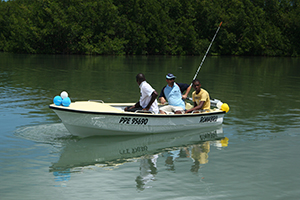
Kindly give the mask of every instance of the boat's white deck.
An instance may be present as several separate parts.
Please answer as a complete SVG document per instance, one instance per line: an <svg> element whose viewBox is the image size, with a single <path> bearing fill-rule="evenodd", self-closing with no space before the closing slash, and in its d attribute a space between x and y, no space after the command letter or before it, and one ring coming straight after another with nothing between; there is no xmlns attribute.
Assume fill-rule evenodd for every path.
<svg viewBox="0 0 300 200"><path fill-rule="evenodd" d="M90 101L78 101L76 102L72 102L69 107L58 106L51 104L52 107L62 108L68 110L86 111L91 112L108 112L119 113L123 113L124 111L120 109L114 107L109 104L96 102Z"/></svg>

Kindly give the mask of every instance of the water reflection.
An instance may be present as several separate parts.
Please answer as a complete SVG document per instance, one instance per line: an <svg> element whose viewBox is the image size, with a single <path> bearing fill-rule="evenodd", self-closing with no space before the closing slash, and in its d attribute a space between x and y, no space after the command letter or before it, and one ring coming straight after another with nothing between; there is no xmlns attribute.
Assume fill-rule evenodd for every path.
<svg viewBox="0 0 300 200"><path fill-rule="evenodd" d="M208 164L208 154L210 151L210 146L213 145L217 146L219 148L228 146L228 137L222 137L222 130L219 129L204 133L204 135L209 136L211 140L207 138L191 142L196 144L183 144L179 147L165 148L161 150L158 154L144 156L140 157L140 175L136 179L136 186L138 190L143 190L147 188L152 187L147 185L149 182L157 180L155 177L158 172L157 165L157 159L159 158L159 154L164 159L165 165L169 171L175 171L176 167L176 162L180 162L181 159L189 158L193 160L193 164L190 169L191 172L196 173L200 170L200 164ZM198 133L199 138L201 138L202 134ZM211 136L217 136L213 140Z"/></svg>
<svg viewBox="0 0 300 200"><path fill-rule="evenodd" d="M193 164L191 167L190 171L193 172L197 172L200 168L200 164L204 164L208 163L208 154L210 151L210 146L212 142L213 141L206 141L199 144L197 144L191 145L187 147L184 147L170 151L166 152L167 153L163 155L166 159L165 158L165 163L169 171L175 171L175 165L174 163L178 160L182 158L190 158L193 160ZM217 140L213 142L220 142L226 139L224 138L221 140Z"/></svg>
<svg viewBox="0 0 300 200"><path fill-rule="evenodd" d="M150 155L144 156L143 155L140 159L140 169L139 167L140 173L135 180L136 182L136 186L138 190L143 190L150 187L151 186L147 186L147 182L148 183L152 181L155 181L155 175L156 175L158 170L156 165L158 157L158 154L155 154L155 155L148 156Z"/></svg>
<svg viewBox="0 0 300 200"><path fill-rule="evenodd" d="M139 174L136 178L136 186L138 190L142 190L146 188L148 183L154 180L158 171L156 166L158 158L163 158L166 166L168 170L175 170L177 161L184 158L192 159L193 163L189 171L196 173L200 169L200 165L208 163L208 155L211 145L215 145L219 148L227 146L228 142L228 138L224 137L222 126L213 128L209 128L199 131L150 135L144 136L101 137L91 137L79 139L74 139L65 141L65 146L61 153L59 160L50 166L50 171L55 176L55 180L65 182L70 180L72 173L81 172L85 169L89 169L101 167L107 169L114 170L114 167L122 165L129 162L140 162Z"/></svg>

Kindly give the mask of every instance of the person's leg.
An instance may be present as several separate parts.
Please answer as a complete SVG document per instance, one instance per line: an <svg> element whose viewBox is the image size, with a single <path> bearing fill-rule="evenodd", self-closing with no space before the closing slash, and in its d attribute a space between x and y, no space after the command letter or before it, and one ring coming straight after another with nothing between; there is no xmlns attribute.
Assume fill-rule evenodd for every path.
<svg viewBox="0 0 300 200"><path fill-rule="evenodd" d="M184 114L184 109L178 106L173 106L173 112L176 114Z"/></svg>
<svg viewBox="0 0 300 200"><path fill-rule="evenodd" d="M127 106L126 109L127 112L134 112L138 110L142 110L143 108L141 106L140 107L134 107L134 108L131 108L132 106ZM131 108L131 109L130 109Z"/></svg>
<svg viewBox="0 0 300 200"><path fill-rule="evenodd" d="M159 110L160 114L166 114L170 112L172 112L171 106L169 105L161 107L160 108Z"/></svg>
<svg viewBox="0 0 300 200"><path fill-rule="evenodd" d="M160 110L159 109L159 113L162 114L166 114L164 111Z"/></svg>

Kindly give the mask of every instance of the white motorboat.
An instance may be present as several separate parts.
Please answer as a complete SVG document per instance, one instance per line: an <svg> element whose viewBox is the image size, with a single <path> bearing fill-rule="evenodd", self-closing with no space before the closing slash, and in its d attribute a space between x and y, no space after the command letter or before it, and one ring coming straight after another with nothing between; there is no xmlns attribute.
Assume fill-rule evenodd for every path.
<svg viewBox="0 0 300 200"><path fill-rule="evenodd" d="M200 129L203 127L209 127L222 124L224 116L226 112L220 108L222 107L210 109L210 111L189 113L187 114L154 114L150 112L145 112L141 111L137 112L127 112L123 110L127 106L134 105L134 103L105 103L102 101L94 101L79 101L70 103L69 106L58 106L52 103L49 107L56 113L70 133L77 136L84 137L99 135L103 136L122 135L137 135L170 132L176 132L186 130L193 130ZM214 106L223 104L220 100L211 100L211 105Z"/></svg>

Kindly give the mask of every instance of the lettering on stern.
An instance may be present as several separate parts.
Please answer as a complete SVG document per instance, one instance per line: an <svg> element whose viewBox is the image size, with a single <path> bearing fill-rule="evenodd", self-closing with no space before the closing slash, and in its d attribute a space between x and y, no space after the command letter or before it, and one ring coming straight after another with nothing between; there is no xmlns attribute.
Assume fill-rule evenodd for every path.
<svg viewBox="0 0 300 200"><path fill-rule="evenodd" d="M119 121L120 124L125 124L140 125L146 125L148 123L148 119L146 118L133 118L125 117L121 117L121 119Z"/></svg>
<svg viewBox="0 0 300 200"><path fill-rule="evenodd" d="M199 123L216 122L218 120L218 116L202 116L200 119Z"/></svg>

